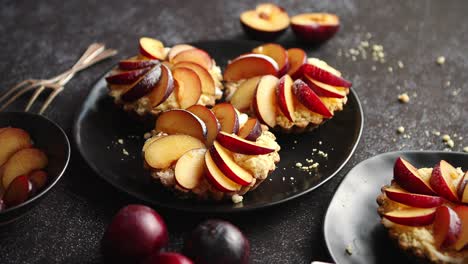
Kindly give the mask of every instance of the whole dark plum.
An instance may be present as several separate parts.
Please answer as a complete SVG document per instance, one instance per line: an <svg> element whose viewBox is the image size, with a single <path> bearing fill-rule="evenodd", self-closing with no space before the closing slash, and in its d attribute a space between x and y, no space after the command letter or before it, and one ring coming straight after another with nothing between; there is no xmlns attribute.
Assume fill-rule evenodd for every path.
<svg viewBox="0 0 468 264"><path fill-rule="evenodd" d="M101 242L101 247L103 254L107 261L114 263L136 263L140 261L144 258L166 246L168 242L168 234L165 222L159 214L149 207L141 205L128 205L120 210L114 217L111 223L108 227Z"/></svg>
<svg viewBox="0 0 468 264"><path fill-rule="evenodd" d="M155 252L157 253L153 254L144 260L141 264L194 264L191 260L184 256L178 253L170 252L165 252L161 253Z"/></svg>
<svg viewBox="0 0 468 264"><path fill-rule="evenodd" d="M250 249L249 241L247 239L237 227L228 222L220 220L208 220L202 223L195 228L185 242L183 252L197 264L245 264L249 263Z"/></svg>

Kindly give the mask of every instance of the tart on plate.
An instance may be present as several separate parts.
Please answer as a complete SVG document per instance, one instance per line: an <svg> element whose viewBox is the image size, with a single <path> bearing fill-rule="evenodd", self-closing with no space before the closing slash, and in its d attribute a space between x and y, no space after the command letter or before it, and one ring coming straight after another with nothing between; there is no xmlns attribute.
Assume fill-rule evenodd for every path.
<svg viewBox="0 0 468 264"><path fill-rule="evenodd" d="M396 240L400 248L418 257L426 259L434 263L468 263L468 204L468 172L464 172L459 168L455 168L443 159L432 168L416 168L407 161L400 157L396 161L394 168L394 177L391 184L382 188L382 194L378 196L377 201L379 205L378 212L382 218L382 223L388 230L390 237ZM458 164L465 166L467 164Z"/></svg>
<svg viewBox="0 0 468 264"><path fill-rule="evenodd" d="M194 196L202 200L215 200L230 199L235 203L242 202L243 195L259 186L275 168L280 159L278 152L280 148L274 135L268 131L268 127L260 124L258 120L241 113L229 103L216 104L211 110L201 105L194 105L184 110L180 109L164 111L158 117L154 130L147 135L147 140L143 147L144 167L151 171L152 178L158 181L165 187L184 196Z"/></svg>
<svg viewBox="0 0 468 264"><path fill-rule="evenodd" d="M292 48L287 50L280 45L272 43L268 43L254 48L251 53L242 54L229 62L223 76L225 83L225 89L226 99L241 111L245 111L256 116L262 123L267 125L271 128L285 132L300 132L313 129L334 116L335 112L343 110L346 103L349 90L352 84L348 81L341 77L341 73L320 59L314 58L308 58L304 50L297 48Z"/></svg>
<svg viewBox="0 0 468 264"><path fill-rule="evenodd" d="M221 71L209 54L203 50L187 44L179 44L172 47L166 47L158 40L144 37L139 40L139 55L120 61L117 66L112 70L106 78L109 89L109 95L113 97L116 104L120 106L125 110L143 116L147 114L157 115L163 111L171 109L185 109L195 104L214 106L216 99L222 98L222 78Z"/></svg>

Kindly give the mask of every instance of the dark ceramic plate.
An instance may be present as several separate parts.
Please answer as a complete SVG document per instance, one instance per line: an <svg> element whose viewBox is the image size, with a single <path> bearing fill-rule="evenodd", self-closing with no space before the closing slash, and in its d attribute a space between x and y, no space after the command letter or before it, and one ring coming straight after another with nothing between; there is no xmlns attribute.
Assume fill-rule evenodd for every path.
<svg viewBox="0 0 468 264"><path fill-rule="evenodd" d="M0 112L0 127L5 127L9 126L24 129L29 133L34 143L34 147L38 148L44 151L48 157L49 162L46 169L49 176L50 177L46 186L37 194L22 204L12 207L0 212L0 224L5 224L14 220L23 215L39 203L40 200L49 192L62 176L68 164L70 157L70 146L68 138L62 129L56 124L43 116L29 113L19 112Z"/></svg>
<svg viewBox="0 0 468 264"><path fill-rule="evenodd" d="M360 163L351 170L344 179L337 190L329 206L324 223L324 235L327 246L332 257L337 264L352 264L409 263L415 262L398 249L397 245L388 236L386 230L380 222L380 218L377 213L377 205L376 200L382 186L389 184L393 176L393 166L397 157L401 156L417 167L432 167L443 158L456 167L461 166L464 170L468 169L468 153L421 151L403 151L381 154ZM345 250L349 245L352 250L352 255L347 254Z"/></svg>
<svg viewBox="0 0 468 264"><path fill-rule="evenodd" d="M92 89L81 110L76 120L74 134L78 148L89 165L102 177L117 188L151 204L190 211L202 211L221 212L250 210L274 205L295 198L316 188L332 177L341 169L351 156L359 140L363 124L363 114L357 95L352 91L344 111L340 112L331 120L315 131L298 135L284 135L278 134L278 141L282 148L280 153L281 159L277 169L270 176L271 180L267 180L256 190L245 195L242 206L235 206L229 201L222 203L199 202L179 199L159 185L150 182L149 173L144 170L141 155L141 148L144 142L142 135L146 132L150 131L154 123L144 125L116 108L107 93L105 78L100 78ZM209 41L192 44L208 51L221 66L229 60L256 47L259 43L244 41ZM311 175L294 167L297 162L306 163L305 158L311 158L321 163L318 172ZM328 153L328 160L316 154L311 156L313 149L318 149ZM123 148L131 154L127 156L123 154ZM118 139L123 139L123 144L118 143Z"/></svg>

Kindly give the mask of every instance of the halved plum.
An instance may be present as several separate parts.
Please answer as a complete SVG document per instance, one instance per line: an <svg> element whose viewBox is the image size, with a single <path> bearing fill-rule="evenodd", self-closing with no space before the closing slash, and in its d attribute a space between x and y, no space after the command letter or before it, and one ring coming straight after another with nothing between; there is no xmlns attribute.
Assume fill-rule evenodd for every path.
<svg viewBox="0 0 468 264"><path fill-rule="evenodd" d="M265 3L257 6L255 10L250 10L243 12L240 16L240 22L246 34L250 37L254 39L266 41L271 41L277 38L283 34L289 26L289 17L287 13L283 8L271 3Z"/></svg>
<svg viewBox="0 0 468 264"><path fill-rule="evenodd" d="M306 13L293 16L291 19L291 27L296 37L305 42L317 44L322 43L328 40L334 36L339 29L340 24L338 16L328 13Z"/></svg>

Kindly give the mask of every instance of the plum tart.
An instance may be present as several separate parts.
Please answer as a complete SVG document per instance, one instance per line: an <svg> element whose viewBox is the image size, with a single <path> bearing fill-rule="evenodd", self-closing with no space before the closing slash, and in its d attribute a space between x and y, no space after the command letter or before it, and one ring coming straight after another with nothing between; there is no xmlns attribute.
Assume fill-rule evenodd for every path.
<svg viewBox="0 0 468 264"><path fill-rule="evenodd" d="M468 190L467 186L468 180L468 172L464 172L459 168L455 168L443 159L432 168L424 168L418 169L401 157L396 160L394 168L394 177L390 185L382 187L382 192L376 200L379 205L378 212L382 218L382 223L388 230L390 237L396 240L400 248L421 258L425 258L433 263L468 263L468 204Z"/></svg>
<svg viewBox="0 0 468 264"><path fill-rule="evenodd" d="M221 70L207 52L187 44L181 44L166 48L160 40L144 37L139 40L139 54L134 57L120 61L117 66L106 78L109 89L109 93L114 99L115 103L127 111L134 112L141 116L148 114L157 115L163 111L171 109L185 109L196 104L213 106L216 99L222 98L222 79Z"/></svg>
<svg viewBox="0 0 468 264"><path fill-rule="evenodd" d="M245 111L255 115L261 122L276 130L287 132L300 132L314 128L333 117L334 113L342 110L347 101L347 95L352 84L348 81L341 77L341 73L323 61L315 58L308 58L304 50L298 48L284 49L280 44L268 43L255 48L249 53L241 55L229 62L223 76L225 83L226 99L241 111Z"/></svg>
<svg viewBox="0 0 468 264"><path fill-rule="evenodd" d="M268 174L276 168L275 164L280 160L278 152L280 148L274 135L268 131L268 127L260 124L258 120L241 113L229 103L220 103L210 109L201 105L194 105L185 109L177 109L164 111L159 115L154 129L149 136L142 149L146 169L151 170L151 175L165 187L178 193L196 197L203 200L210 199L215 200L230 199L236 203L241 202L244 194L253 190L268 177Z"/></svg>

